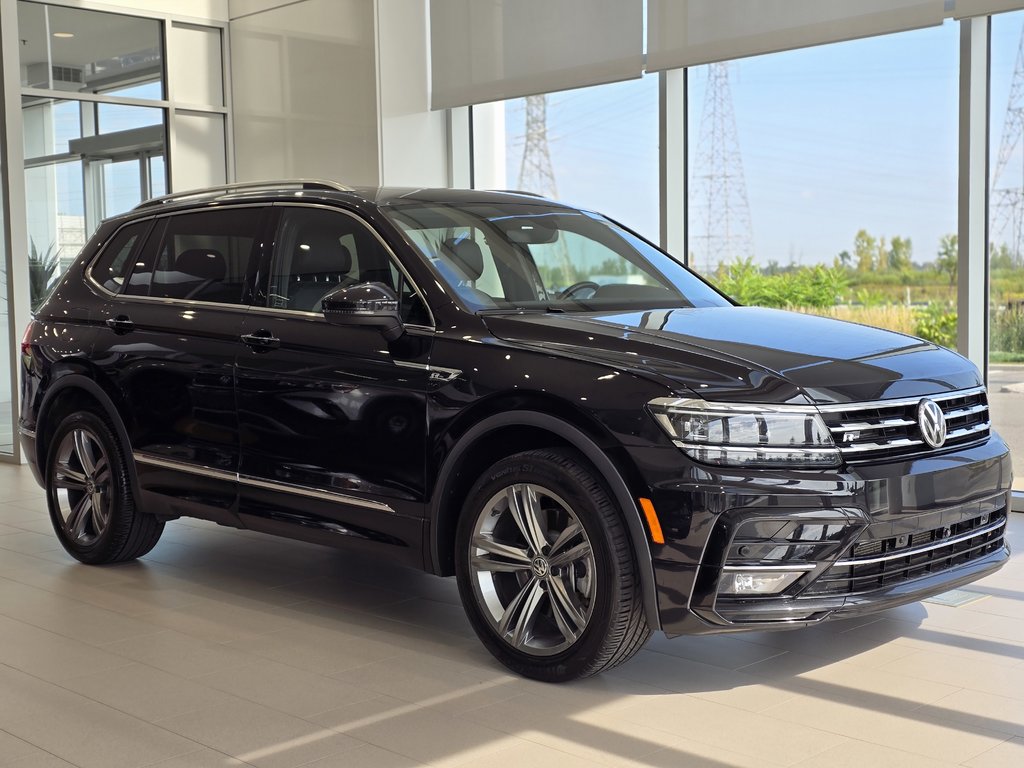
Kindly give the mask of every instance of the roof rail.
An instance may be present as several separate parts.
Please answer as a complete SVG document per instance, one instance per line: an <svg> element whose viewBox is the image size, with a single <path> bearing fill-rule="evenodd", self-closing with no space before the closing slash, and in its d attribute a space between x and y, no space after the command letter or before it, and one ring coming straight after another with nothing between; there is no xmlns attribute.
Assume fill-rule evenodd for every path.
<svg viewBox="0 0 1024 768"><path fill-rule="evenodd" d="M497 189L490 191L505 193L517 194L522 195L534 197L536 198L547 199L546 196L538 193L523 190L507 189Z"/></svg>
<svg viewBox="0 0 1024 768"><path fill-rule="evenodd" d="M339 191L343 192L352 191L351 187L331 181L316 179L290 179L232 183L174 193L146 200L135 206L134 210L142 209L195 198L210 197L234 192L247 191L290 189L332 191Z"/></svg>

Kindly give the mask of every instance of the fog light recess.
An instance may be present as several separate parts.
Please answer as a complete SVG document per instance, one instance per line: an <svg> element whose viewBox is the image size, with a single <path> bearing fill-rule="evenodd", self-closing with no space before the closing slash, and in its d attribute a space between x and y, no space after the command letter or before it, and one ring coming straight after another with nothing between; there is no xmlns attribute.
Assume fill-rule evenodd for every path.
<svg viewBox="0 0 1024 768"><path fill-rule="evenodd" d="M802 569L783 569L725 568L721 577L718 591L720 595L743 596L754 596L775 595L781 593L814 566L810 566Z"/></svg>

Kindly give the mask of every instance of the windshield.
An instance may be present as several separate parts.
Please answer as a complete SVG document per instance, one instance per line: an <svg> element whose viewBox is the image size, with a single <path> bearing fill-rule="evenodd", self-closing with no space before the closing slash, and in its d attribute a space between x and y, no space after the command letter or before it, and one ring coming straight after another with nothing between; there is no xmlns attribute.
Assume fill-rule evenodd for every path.
<svg viewBox="0 0 1024 768"><path fill-rule="evenodd" d="M383 209L444 280L471 309L536 309L570 311L647 308L729 306L725 298L677 262L627 230L598 215L539 203L462 204L458 205L416 203Z"/></svg>

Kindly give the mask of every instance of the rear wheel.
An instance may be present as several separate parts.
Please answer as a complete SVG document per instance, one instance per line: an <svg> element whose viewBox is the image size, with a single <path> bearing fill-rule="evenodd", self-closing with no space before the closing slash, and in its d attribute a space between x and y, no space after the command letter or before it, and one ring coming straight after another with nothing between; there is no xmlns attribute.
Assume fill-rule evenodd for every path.
<svg viewBox="0 0 1024 768"><path fill-rule="evenodd" d="M559 682L592 675L625 661L640 649L650 633L644 614L630 541L618 509L585 460L570 451L542 450L520 453L495 463L469 493L457 534L457 576L462 600L478 637L498 660L519 674L544 681Z"/></svg>
<svg viewBox="0 0 1024 768"><path fill-rule="evenodd" d="M145 554L155 546L163 530L163 522L138 510L133 499L126 460L112 429L100 416L91 412L80 412L66 416L52 437L46 467L47 500L52 524L64 548L79 561L92 564L114 563L134 559Z"/></svg>

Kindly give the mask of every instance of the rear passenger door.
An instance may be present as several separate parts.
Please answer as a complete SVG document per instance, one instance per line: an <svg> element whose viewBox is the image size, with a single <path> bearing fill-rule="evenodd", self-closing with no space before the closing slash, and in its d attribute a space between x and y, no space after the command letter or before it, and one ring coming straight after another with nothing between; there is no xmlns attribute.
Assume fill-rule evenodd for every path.
<svg viewBox="0 0 1024 768"><path fill-rule="evenodd" d="M234 365L268 217L273 210L270 206L217 207L159 217L118 296L110 300L94 351L128 404L123 416L128 430L142 490L154 496L148 503L164 506L164 512L206 517L227 523L238 523L233 508L236 500L239 441L234 392Z"/></svg>

